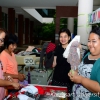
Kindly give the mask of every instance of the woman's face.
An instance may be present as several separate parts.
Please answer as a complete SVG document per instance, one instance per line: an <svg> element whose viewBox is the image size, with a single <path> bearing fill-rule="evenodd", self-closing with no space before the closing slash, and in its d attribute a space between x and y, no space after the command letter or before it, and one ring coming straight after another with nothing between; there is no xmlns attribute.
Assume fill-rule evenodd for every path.
<svg viewBox="0 0 100 100"><path fill-rule="evenodd" d="M67 44L68 44L69 39L70 41L70 36L67 36L69 35L65 32L61 32L63 33L60 33L60 37L59 38L60 42L62 45Z"/></svg>
<svg viewBox="0 0 100 100"><path fill-rule="evenodd" d="M92 55L99 55L100 53L100 39L98 35L94 33L92 33L89 35L88 42L88 47Z"/></svg>
<svg viewBox="0 0 100 100"><path fill-rule="evenodd" d="M4 44L5 32L1 32L0 35L0 47Z"/></svg>
<svg viewBox="0 0 100 100"><path fill-rule="evenodd" d="M15 44L10 44L8 47L9 52L13 52L17 47L17 46L16 42Z"/></svg>

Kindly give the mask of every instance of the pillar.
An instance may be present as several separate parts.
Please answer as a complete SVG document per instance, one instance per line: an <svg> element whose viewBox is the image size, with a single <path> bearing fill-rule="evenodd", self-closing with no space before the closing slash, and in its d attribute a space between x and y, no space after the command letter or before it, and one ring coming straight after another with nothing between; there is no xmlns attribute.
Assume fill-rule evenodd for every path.
<svg viewBox="0 0 100 100"><path fill-rule="evenodd" d="M55 39L55 43L58 44L59 42L58 37L58 33L60 29L60 18L74 17L77 17L78 11L78 7L76 6L56 6L56 17L55 22L56 26Z"/></svg>
<svg viewBox="0 0 100 100"><path fill-rule="evenodd" d="M56 27L55 40L55 44L58 44L59 42L59 33L58 35L60 28L60 17L59 17L57 18L56 19Z"/></svg>
<svg viewBox="0 0 100 100"><path fill-rule="evenodd" d="M92 27L90 27L92 26L88 24L88 14L92 12L93 8L93 0L79 0L78 5L78 21L77 34L80 35L81 39L80 39L82 44L87 44L88 40L89 32L90 32Z"/></svg>
<svg viewBox="0 0 100 100"><path fill-rule="evenodd" d="M25 18L25 44L29 44L29 35L30 37L29 30L29 19L27 18Z"/></svg>
<svg viewBox="0 0 100 100"><path fill-rule="evenodd" d="M15 10L12 8L8 8L8 32L12 34L15 34Z"/></svg>
<svg viewBox="0 0 100 100"><path fill-rule="evenodd" d="M24 19L23 15L19 14L21 15L18 15L18 34L19 44L18 42L19 46L21 46L23 45L23 39L24 27Z"/></svg>
<svg viewBox="0 0 100 100"><path fill-rule="evenodd" d="M72 17L68 17L67 27L70 31L72 34L74 31L74 18Z"/></svg>
<svg viewBox="0 0 100 100"><path fill-rule="evenodd" d="M34 33L33 35L34 27L34 21L30 21L30 44L33 44L33 37Z"/></svg>

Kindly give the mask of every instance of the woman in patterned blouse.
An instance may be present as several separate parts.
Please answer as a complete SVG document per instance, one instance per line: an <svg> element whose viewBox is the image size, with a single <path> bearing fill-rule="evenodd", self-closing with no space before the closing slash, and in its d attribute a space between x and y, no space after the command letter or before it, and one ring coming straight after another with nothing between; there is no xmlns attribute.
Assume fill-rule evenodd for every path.
<svg viewBox="0 0 100 100"><path fill-rule="evenodd" d="M75 72L70 71L68 74L70 78L71 81L75 83L73 87L73 93L71 95L73 98L73 100L100 100L100 27L97 27L95 28L90 32L88 40L88 48L90 52L87 53L84 57L82 61L78 67L78 71L73 71Z"/></svg>

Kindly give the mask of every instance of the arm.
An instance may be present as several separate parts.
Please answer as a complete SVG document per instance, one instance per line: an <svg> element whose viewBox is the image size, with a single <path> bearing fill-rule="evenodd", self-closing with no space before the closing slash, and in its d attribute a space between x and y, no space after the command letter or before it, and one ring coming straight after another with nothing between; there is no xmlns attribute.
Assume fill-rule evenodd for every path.
<svg viewBox="0 0 100 100"><path fill-rule="evenodd" d="M19 89L20 88L20 84L18 83L16 83L4 80L0 79L0 87L13 86L15 90L16 89Z"/></svg>
<svg viewBox="0 0 100 100"><path fill-rule="evenodd" d="M4 73L4 76L10 76L14 79L19 79L17 80L23 81L25 78L26 77L22 74L18 73L18 75L6 73Z"/></svg>
<svg viewBox="0 0 100 100"><path fill-rule="evenodd" d="M4 76L10 76L14 79L18 79L18 75L12 74L11 74L4 72Z"/></svg>
<svg viewBox="0 0 100 100"><path fill-rule="evenodd" d="M75 70L73 75L70 71L68 74L68 75L70 78L70 80L76 83L82 84L82 85L90 91L94 93L100 93L100 87L99 83L93 80L91 80L87 78L83 77L79 75L78 75L76 71Z"/></svg>
<svg viewBox="0 0 100 100"><path fill-rule="evenodd" d="M100 63L98 59L98 63L95 63L95 66L92 66L97 68L95 73L94 73L96 80L91 80L91 79L85 78L83 77L81 83L83 86L86 87L88 90L90 90L91 92L93 92L93 93L100 93L100 64L99 64ZM98 66L98 67L97 67Z"/></svg>
<svg viewBox="0 0 100 100"><path fill-rule="evenodd" d="M95 93L100 93L100 84L98 82L91 80L87 78L82 77L82 79L81 84L86 88L92 92Z"/></svg>
<svg viewBox="0 0 100 100"><path fill-rule="evenodd" d="M14 69L11 69L12 68L15 66L14 65L9 59L8 56L4 52L3 53L1 53L1 61L3 66L3 71L5 76L11 76L13 79L18 79L18 80L23 81L25 77L22 74L13 74L13 70L12 73L10 71ZM10 68L9 72L7 73L7 69L9 69ZM10 68L10 67L12 67ZM14 55L13 55L14 56ZM13 58L14 59L14 58ZM15 60L16 60L16 59ZM11 64L10 63L11 63ZM9 66L8 66L9 65Z"/></svg>
<svg viewBox="0 0 100 100"><path fill-rule="evenodd" d="M12 82L0 79L0 85L1 87L6 86L12 86L13 83Z"/></svg>
<svg viewBox="0 0 100 100"><path fill-rule="evenodd" d="M54 56L53 66L51 67L55 67L56 65L56 60L57 56Z"/></svg>

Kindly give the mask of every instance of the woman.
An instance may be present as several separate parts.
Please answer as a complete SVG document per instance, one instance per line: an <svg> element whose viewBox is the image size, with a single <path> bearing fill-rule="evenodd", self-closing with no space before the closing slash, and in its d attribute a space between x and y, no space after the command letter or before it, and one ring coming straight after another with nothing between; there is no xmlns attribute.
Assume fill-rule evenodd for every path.
<svg viewBox="0 0 100 100"><path fill-rule="evenodd" d="M4 46L5 44L5 48L1 53L1 59L3 66L3 71L5 76L9 76L8 75L12 77L14 80L13 80L14 82L23 81L25 78L26 77L22 74L18 73L17 64L16 57L15 59L15 54L13 52L16 48L17 47L18 39L16 35L14 34L9 34L6 39L5 42Z"/></svg>
<svg viewBox="0 0 100 100"><path fill-rule="evenodd" d="M68 92L71 92L72 84L72 83L69 78L67 74L70 70L71 68L70 64L68 63L66 58L63 57L63 54L65 50L67 47L67 46L71 39L71 34L69 30L67 29L62 29L61 31L60 29L59 36L60 45L57 46L55 52L54 60L53 63L53 67L55 67L52 81L52 85L59 86L67 86L68 90Z"/></svg>
<svg viewBox="0 0 100 100"><path fill-rule="evenodd" d="M71 80L71 81L75 82L75 85L73 87L73 100L100 100L100 28L98 27L97 27L91 31L88 39L88 48L90 52L85 55L81 63L78 67L78 74L75 70L72 74L71 70L68 74Z"/></svg>
<svg viewBox="0 0 100 100"><path fill-rule="evenodd" d="M19 89L20 85L19 83L16 83L5 80L4 79L2 67L3 67L1 61L1 57L0 60L0 100L3 100L5 96L5 91L4 87L11 86L12 86L16 89ZM4 44L4 39L6 34L5 30L0 28L0 47ZM0 48L0 49L1 49L2 48Z"/></svg>

